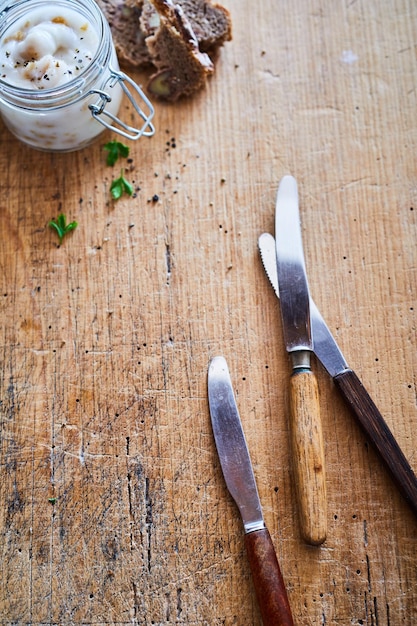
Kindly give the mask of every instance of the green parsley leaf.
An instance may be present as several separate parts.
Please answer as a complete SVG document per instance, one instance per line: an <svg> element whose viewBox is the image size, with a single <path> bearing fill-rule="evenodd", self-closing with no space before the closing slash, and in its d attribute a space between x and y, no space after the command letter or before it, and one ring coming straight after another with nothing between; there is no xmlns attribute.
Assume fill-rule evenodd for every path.
<svg viewBox="0 0 417 626"><path fill-rule="evenodd" d="M105 144L104 148L108 153L106 161L107 165L112 166L115 164L119 157L127 158L129 154L129 147L122 143L117 141L111 141Z"/></svg>
<svg viewBox="0 0 417 626"><path fill-rule="evenodd" d="M61 245L64 238L67 234L75 229L79 224L75 221L68 224L66 222L66 218L64 214L60 214L56 220L50 220L48 224L51 228L55 230L59 238L59 245Z"/></svg>
<svg viewBox="0 0 417 626"><path fill-rule="evenodd" d="M134 189L132 184L128 182L124 176L124 171L122 168L120 177L112 181L110 188L111 194L114 200L118 200L124 193L132 197Z"/></svg>

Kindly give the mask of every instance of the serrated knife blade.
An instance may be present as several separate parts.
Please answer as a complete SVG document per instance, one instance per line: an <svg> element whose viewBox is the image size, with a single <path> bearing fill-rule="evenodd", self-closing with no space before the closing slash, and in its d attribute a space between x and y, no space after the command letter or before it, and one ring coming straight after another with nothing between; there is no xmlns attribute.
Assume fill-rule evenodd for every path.
<svg viewBox="0 0 417 626"><path fill-rule="evenodd" d="M226 360L221 355L211 360L208 370L208 399L213 432L216 446L225 481L229 491L238 506L244 526L246 548L257 598L264 626L294 626L285 586L270 534L265 525L260 501L247 445L235 399L231 380Z"/></svg>
<svg viewBox="0 0 417 626"><path fill-rule="evenodd" d="M332 378L333 377L348 369L348 365L343 354L330 331L325 321L319 311L313 299L310 296L310 310L311 330L313 342L313 350L315 354ZM279 297L279 290L276 257L276 248L274 236L269 233L264 233L259 236L258 243L258 247L265 272L278 299Z"/></svg>

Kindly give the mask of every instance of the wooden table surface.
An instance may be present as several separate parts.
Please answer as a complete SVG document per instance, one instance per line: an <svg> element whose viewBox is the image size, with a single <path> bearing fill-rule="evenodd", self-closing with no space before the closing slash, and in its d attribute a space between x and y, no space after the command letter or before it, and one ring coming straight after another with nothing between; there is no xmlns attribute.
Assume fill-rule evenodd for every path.
<svg viewBox="0 0 417 626"><path fill-rule="evenodd" d="M70 154L44 154L23 146L0 124L1 485L1 528L0 621L1 625L163 624L259 626L261 622L245 551L241 520L224 483L212 436L207 399L207 369L210 358L221 353L228 361L265 515L283 573L296 625L412 626L417 623L417 520L363 435L326 372L317 364L327 469L328 538L321 547L306 546L300 538L289 447L288 416L289 361L284 348L279 305L265 277L256 246L259 234L273 231L276 187L284 173L298 178L304 247L311 292L347 359L363 381L415 471L417 467L416 349L417 223L417 86L416 77L417 4L411 0L254 2L226 0L233 19L233 41L224 45L208 88L193 99L172 105L155 103L156 136L133 142L125 176L135 185L135 197L111 201L109 187L120 166L107 167L103 144L114 136L106 132L92 147ZM80 224L60 248L47 222L61 212ZM126 103L121 114L129 121L132 113Z"/></svg>

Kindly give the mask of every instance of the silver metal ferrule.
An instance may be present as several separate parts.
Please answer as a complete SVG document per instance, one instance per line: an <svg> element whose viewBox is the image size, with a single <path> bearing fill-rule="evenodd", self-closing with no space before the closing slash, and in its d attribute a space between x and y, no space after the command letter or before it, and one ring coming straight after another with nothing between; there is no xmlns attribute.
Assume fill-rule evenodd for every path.
<svg viewBox="0 0 417 626"><path fill-rule="evenodd" d="M251 522L244 524L244 528L245 534L248 534L257 531L262 530L266 528L264 521L265 520L257 520L259 521Z"/></svg>
<svg viewBox="0 0 417 626"><path fill-rule="evenodd" d="M302 369L311 369L311 352L308 350L302 349L300 350L293 351L290 353L292 364L293 370Z"/></svg>

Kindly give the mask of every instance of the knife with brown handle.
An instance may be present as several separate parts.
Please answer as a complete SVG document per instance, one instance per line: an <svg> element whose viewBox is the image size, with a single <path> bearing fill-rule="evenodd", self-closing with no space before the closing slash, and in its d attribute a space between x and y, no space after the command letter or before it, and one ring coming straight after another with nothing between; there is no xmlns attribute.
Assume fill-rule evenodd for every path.
<svg viewBox="0 0 417 626"><path fill-rule="evenodd" d="M313 347L315 354L336 384L360 426L373 445L386 467L398 489L413 510L417 515L417 478L407 459L383 417L357 375L348 365L342 353L313 300L310 301L310 309L313 339ZM259 238L258 244L264 268L277 297L279 298L279 289L276 262L276 249L274 237L268 233L264 233Z"/></svg>
<svg viewBox="0 0 417 626"><path fill-rule="evenodd" d="M316 378L310 366L310 357L313 351L310 315L310 298L303 251L298 203L298 193L296 180L291 176L284 176L279 185L276 204L275 223L276 262L280 297L282 325L286 348L291 358L293 370L290 380L290 427L294 473L301 533L304 540L309 544L318 545L325 541L327 533L327 502L325 464L318 390Z"/></svg>
<svg viewBox="0 0 417 626"><path fill-rule="evenodd" d="M236 403L226 360L220 356L212 359L209 365L208 376L208 396L211 419L214 437L225 481L229 491L238 506L244 526L246 548L256 594L264 626L293 626L293 620L285 586L271 538L265 524L251 462Z"/></svg>

